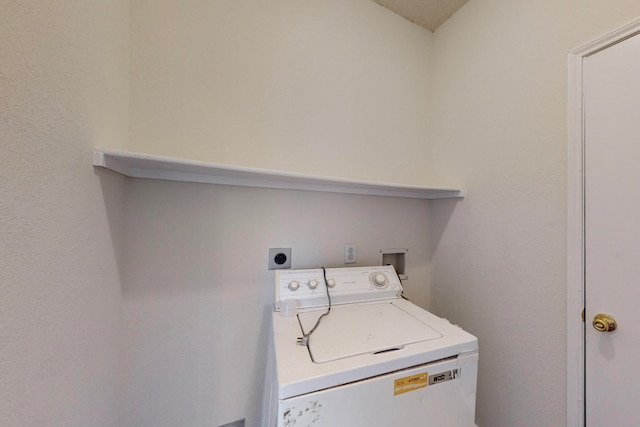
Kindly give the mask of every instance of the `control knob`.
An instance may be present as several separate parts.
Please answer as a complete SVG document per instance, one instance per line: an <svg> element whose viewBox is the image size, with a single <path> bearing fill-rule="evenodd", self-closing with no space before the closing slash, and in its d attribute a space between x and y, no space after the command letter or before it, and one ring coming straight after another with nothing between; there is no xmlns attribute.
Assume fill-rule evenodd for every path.
<svg viewBox="0 0 640 427"><path fill-rule="evenodd" d="M308 286L310 289L314 289L317 288L318 284L318 281L316 280L311 280L308 282Z"/></svg>
<svg viewBox="0 0 640 427"><path fill-rule="evenodd" d="M298 290L300 286L299 282L295 281L293 281L289 283L288 288L293 291L294 291Z"/></svg>
<svg viewBox="0 0 640 427"><path fill-rule="evenodd" d="M329 288L333 288L334 287L336 283L334 279L328 279L326 283Z"/></svg>
<svg viewBox="0 0 640 427"><path fill-rule="evenodd" d="M388 283L387 277L382 273L376 273L371 276L371 280L373 284L377 287L381 288L386 286Z"/></svg>

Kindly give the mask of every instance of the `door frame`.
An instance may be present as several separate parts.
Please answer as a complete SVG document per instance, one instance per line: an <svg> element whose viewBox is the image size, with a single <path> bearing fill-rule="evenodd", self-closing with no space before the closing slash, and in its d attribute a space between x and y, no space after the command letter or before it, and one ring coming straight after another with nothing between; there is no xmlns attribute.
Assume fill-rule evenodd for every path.
<svg viewBox="0 0 640 427"><path fill-rule="evenodd" d="M585 306L585 297L584 194L584 124L583 87L583 60L589 56L640 33L640 18L591 42L570 51L568 61L568 145L567 157L568 161L567 190L567 427L584 427L585 421L585 327L586 323L582 318L582 311Z"/></svg>

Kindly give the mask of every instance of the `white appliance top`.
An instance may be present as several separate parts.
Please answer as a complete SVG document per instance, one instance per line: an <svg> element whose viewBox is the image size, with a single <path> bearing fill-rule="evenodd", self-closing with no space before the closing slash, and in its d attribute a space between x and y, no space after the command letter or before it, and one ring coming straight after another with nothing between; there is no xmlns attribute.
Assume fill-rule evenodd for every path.
<svg viewBox="0 0 640 427"><path fill-rule="evenodd" d="M477 358L477 339L460 328L400 297L402 287L392 266L328 268L326 273L332 304L331 312L324 317L309 339L309 347L297 344L297 338L311 330L320 316L327 311L328 301L322 269L302 270L276 270L276 299L273 316L273 333L278 379L278 397L282 399L363 379L472 352Z"/></svg>
<svg viewBox="0 0 640 427"><path fill-rule="evenodd" d="M311 359L316 363L323 363L367 353L378 354L385 352L397 351L407 345L442 337L440 333L391 302L382 302L374 304L352 304L333 307L329 315L322 319L322 323L310 337L308 346ZM299 313L298 318L304 332L310 331L316 323L319 316L327 310L308 311Z"/></svg>

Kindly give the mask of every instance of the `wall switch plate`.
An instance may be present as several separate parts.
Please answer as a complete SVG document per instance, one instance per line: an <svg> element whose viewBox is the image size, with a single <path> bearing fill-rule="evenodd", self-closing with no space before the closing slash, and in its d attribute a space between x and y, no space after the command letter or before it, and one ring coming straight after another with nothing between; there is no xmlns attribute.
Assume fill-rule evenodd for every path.
<svg viewBox="0 0 640 427"><path fill-rule="evenodd" d="M286 269L291 268L291 248L269 248L269 270L280 269Z"/></svg>
<svg viewBox="0 0 640 427"><path fill-rule="evenodd" d="M354 243L349 243L344 245L344 263L347 264L352 264L357 262L357 245Z"/></svg>

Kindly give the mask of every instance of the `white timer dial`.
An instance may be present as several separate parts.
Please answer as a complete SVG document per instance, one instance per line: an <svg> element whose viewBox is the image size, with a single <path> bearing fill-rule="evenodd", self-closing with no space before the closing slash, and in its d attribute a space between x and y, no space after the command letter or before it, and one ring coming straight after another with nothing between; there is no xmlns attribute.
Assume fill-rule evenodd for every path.
<svg viewBox="0 0 640 427"><path fill-rule="evenodd" d="M388 283L388 280L386 276L382 273L376 273L371 276L371 280L374 285L375 286L379 288L385 287Z"/></svg>

